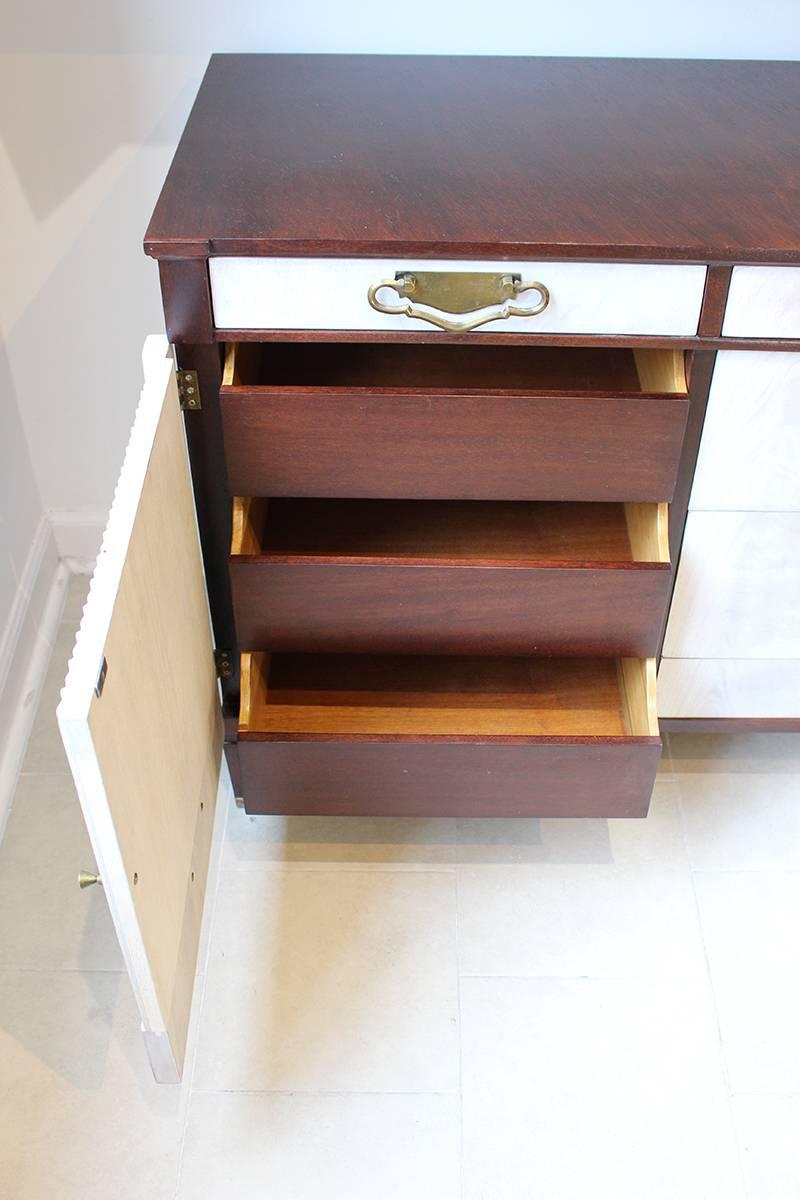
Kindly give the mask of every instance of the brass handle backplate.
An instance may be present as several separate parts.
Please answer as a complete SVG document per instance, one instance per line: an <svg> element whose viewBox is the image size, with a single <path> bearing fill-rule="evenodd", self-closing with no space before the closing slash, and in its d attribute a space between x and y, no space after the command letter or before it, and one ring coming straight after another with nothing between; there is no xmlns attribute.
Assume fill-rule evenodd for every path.
<svg viewBox="0 0 800 1200"><path fill-rule="evenodd" d="M487 323L515 316L532 317L542 312L550 301L549 289L542 282L524 282L519 274L478 272L436 272L398 271L393 278L373 283L368 290L368 301L375 310L389 315L401 315L426 321L446 331L457 333L467 332ZM532 308L512 302L523 293L532 290L539 293L539 302ZM388 304L377 298L381 289L391 289L404 299L404 303ZM452 314L477 314L462 321Z"/></svg>

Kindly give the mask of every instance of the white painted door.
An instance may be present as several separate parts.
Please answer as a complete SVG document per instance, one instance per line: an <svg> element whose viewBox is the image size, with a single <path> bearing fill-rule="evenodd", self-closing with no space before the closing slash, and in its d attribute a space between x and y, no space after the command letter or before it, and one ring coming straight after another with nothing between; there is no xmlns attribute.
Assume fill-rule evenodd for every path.
<svg viewBox="0 0 800 1200"><path fill-rule="evenodd" d="M221 768L223 735L217 678L184 431L171 353L164 337L150 337L143 351L145 381L58 711L58 721L111 912L141 1015L144 1037L157 1080L178 1081L183 1067L218 787L228 774Z"/></svg>
<svg viewBox="0 0 800 1200"><path fill-rule="evenodd" d="M800 712L800 354L781 351L723 351L717 355L658 680L659 714L662 718L697 719L738 718L794 720ZM788 286L797 288L800 271L767 267L767 280L776 276Z"/></svg>

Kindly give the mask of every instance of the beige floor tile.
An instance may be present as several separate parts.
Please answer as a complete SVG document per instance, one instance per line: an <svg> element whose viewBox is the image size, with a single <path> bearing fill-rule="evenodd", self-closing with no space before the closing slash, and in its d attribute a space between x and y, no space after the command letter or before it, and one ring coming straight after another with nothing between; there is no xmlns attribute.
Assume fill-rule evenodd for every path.
<svg viewBox="0 0 800 1200"><path fill-rule="evenodd" d="M20 778L5 834L0 847L0 966L35 968L121 969L122 963L105 897L100 887L79 891L76 876L82 868L93 870L94 861L72 779L65 775L27 775Z"/></svg>
<svg viewBox="0 0 800 1200"><path fill-rule="evenodd" d="M152 1079L143 1046L137 1014L126 978L119 973L25 972L1 970L0 981L0 1200L173 1200L185 1114L186 1088L158 1086Z"/></svg>
<svg viewBox="0 0 800 1200"><path fill-rule="evenodd" d="M250 867L288 863L333 865L372 864L395 868L467 864L503 864L547 862L611 862L622 857L643 860L666 858L685 861L685 846L671 781L659 776L649 817L645 820L555 819L429 819L289 817L250 816L235 807L230 813L224 856L225 867Z"/></svg>
<svg viewBox="0 0 800 1200"><path fill-rule="evenodd" d="M179 1198L185 1200L262 1200L429 1200L455 1200L459 1195L459 1102L457 1097L409 1095L277 1095L195 1094L192 1099Z"/></svg>
<svg viewBox="0 0 800 1200"><path fill-rule="evenodd" d="M297 863L332 865L374 864L398 867L448 863L458 856L460 843L459 822L448 819L403 819L387 818L250 816L234 806L229 816L223 865L228 868L263 866Z"/></svg>
<svg viewBox="0 0 800 1200"><path fill-rule="evenodd" d="M796 1200L800 1195L800 1096L735 1096L733 1103L734 1116L739 1139L748 1200Z"/></svg>
<svg viewBox="0 0 800 1200"><path fill-rule="evenodd" d="M672 867L655 864L641 866L547 865L511 868L459 867L459 964L463 975L540 975L677 978L705 977L706 968L690 873Z"/></svg>
<svg viewBox="0 0 800 1200"><path fill-rule="evenodd" d="M195 1083L202 1090L315 1090L449 1092L458 1088L458 1048L454 878L448 873L372 871L317 871L278 869L270 871L227 871L221 877L211 946Z"/></svg>
<svg viewBox="0 0 800 1200"><path fill-rule="evenodd" d="M659 785L648 821L608 821L604 851L584 861L570 851L569 834L563 829L549 839L551 858L539 864L507 866L463 866L458 868L460 972L467 975L563 975L685 977L704 975L706 970L693 889L672 788Z"/></svg>
<svg viewBox="0 0 800 1200"><path fill-rule="evenodd" d="M58 729L55 715L66 676L68 663L72 653L77 626L71 622L60 624L54 643L52 655L42 688L37 715L33 725L22 769L23 773L68 773L69 769Z"/></svg>
<svg viewBox="0 0 800 1200"><path fill-rule="evenodd" d="M800 733L773 733L741 732L743 733L669 734L669 742L673 768L677 777L686 772L714 772L724 766L731 772L761 770L772 770L793 774L800 768Z"/></svg>
<svg viewBox="0 0 800 1200"><path fill-rule="evenodd" d="M90 576L73 574L69 578L61 619L63 623L71 623L76 631L80 621L88 593L90 581Z"/></svg>
<svg viewBox="0 0 800 1200"><path fill-rule="evenodd" d="M607 980L467 979L462 981L464 1130L463 1169L465 1200L527 1200L540 1196L549 1200L643 1200L740 1200L742 1194L736 1146L723 1078L712 1005L706 984Z"/></svg>
<svg viewBox="0 0 800 1200"><path fill-rule="evenodd" d="M658 770L658 777L665 780L671 780L673 776L672 751L670 734L662 734L662 753Z"/></svg>
<svg viewBox="0 0 800 1200"><path fill-rule="evenodd" d="M696 872L697 897L731 1087L734 1092L800 1092L800 956L798 952L798 929L800 922L800 873L722 872Z"/></svg>
<svg viewBox="0 0 800 1200"><path fill-rule="evenodd" d="M731 736L714 735L698 736L683 735L673 739L676 747L676 778L684 816L688 848L693 864L701 868L764 869L800 869L800 806L797 793L800 786L800 735L751 734Z"/></svg>

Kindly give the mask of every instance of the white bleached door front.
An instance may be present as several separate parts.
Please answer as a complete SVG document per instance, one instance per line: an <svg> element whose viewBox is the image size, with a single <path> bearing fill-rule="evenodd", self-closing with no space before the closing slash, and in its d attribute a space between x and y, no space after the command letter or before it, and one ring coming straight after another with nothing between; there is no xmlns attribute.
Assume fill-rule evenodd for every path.
<svg viewBox="0 0 800 1200"><path fill-rule="evenodd" d="M182 1069L190 1013L217 793L226 772L222 764L223 730L205 586L182 417L171 354L165 338L150 337L144 348L145 382L58 711L59 724L113 920L141 1014L144 1037L157 1080L178 1081Z"/></svg>

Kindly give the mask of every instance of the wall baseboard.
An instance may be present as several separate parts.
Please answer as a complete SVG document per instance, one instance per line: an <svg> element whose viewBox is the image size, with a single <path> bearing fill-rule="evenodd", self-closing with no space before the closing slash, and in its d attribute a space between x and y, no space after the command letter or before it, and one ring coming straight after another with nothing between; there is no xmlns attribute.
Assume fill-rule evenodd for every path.
<svg viewBox="0 0 800 1200"><path fill-rule="evenodd" d="M74 573L87 574L92 572L108 517L108 512L74 511L50 511L49 517L60 558L66 561Z"/></svg>
<svg viewBox="0 0 800 1200"><path fill-rule="evenodd" d="M62 613L70 571L59 559L49 520L43 516L29 553L12 610L0 643L0 839L3 832L21 768Z"/></svg>
<svg viewBox="0 0 800 1200"><path fill-rule="evenodd" d="M17 592L4 628L0 632L0 694L2 696L20 641L23 637L26 621L32 616L37 625L49 591L50 582L58 564L58 555L54 544L51 526L46 516L42 515L31 543L17 588Z"/></svg>

